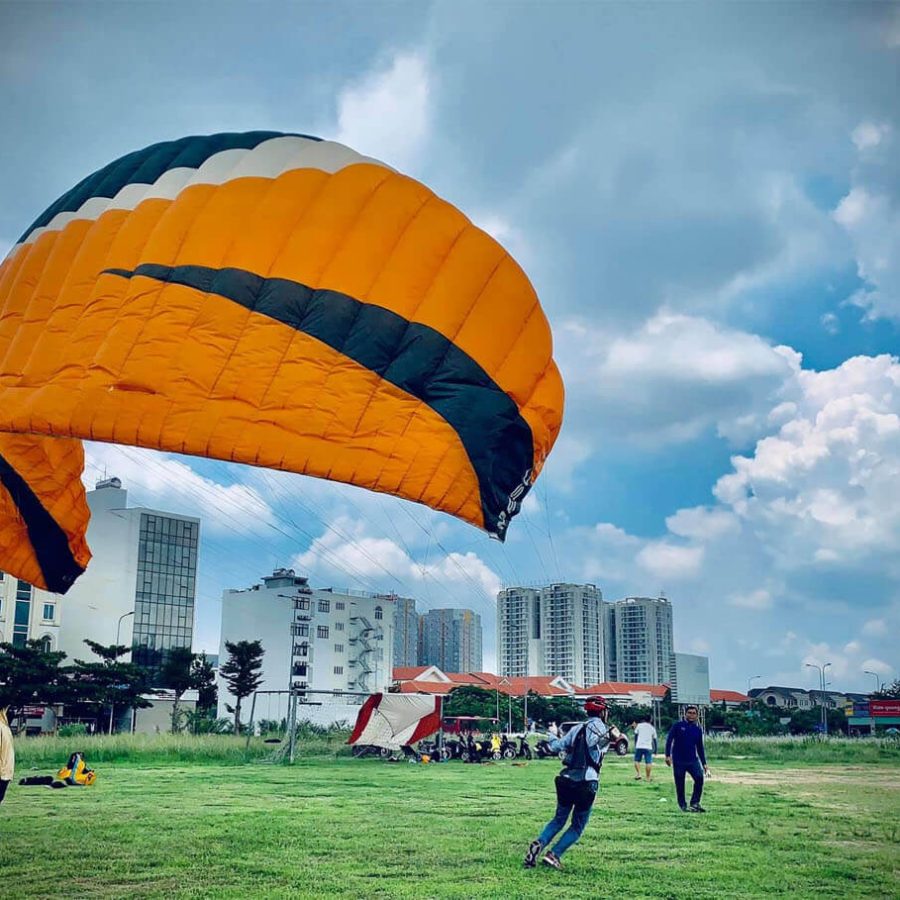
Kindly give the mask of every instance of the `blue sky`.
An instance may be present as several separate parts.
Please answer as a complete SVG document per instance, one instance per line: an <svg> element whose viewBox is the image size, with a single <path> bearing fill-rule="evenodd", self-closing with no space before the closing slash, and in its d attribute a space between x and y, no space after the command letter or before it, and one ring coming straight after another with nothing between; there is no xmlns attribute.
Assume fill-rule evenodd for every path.
<svg viewBox="0 0 900 900"><path fill-rule="evenodd" d="M858 690L899 674L900 609L900 6L888 4L341 4L0 4L0 254L42 210L81 177L130 150L190 133L268 129L309 133L344 142L424 181L502 241L530 274L550 320L568 398L563 435L505 546L431 510L347 487L264 471L110 446L89 445L86 481L118 473L135 503L200 515L204 521L196 645L216 649L220 591L250 585L274 566L292 565L318 585L404 592L427 606L471 606L485 618L486 665L493 661L493 597L500 584L566 580L595 582L608 598L664 592L674 603L677 650L709 653L714 685L740 689L757 673L767 682L814 686L812 663L832 662L835 686Z"/></svg>

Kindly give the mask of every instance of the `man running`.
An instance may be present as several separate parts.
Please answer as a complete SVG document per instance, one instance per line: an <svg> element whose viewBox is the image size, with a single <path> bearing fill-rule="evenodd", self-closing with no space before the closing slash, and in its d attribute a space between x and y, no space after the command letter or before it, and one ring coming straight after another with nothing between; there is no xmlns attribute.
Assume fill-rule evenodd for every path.
<svg viewBox="0 0 900 900"><path fill-rule="evenodd" d="M673 724L667 736L665 761L667 766L673 767L674 778L678 803L681 810L702 813L706 811L700 804L704 783L704 776L709 774L704 748L702 730L698 724L698 707L690 705L685 708L685 718ZM694 784L689 808L685 800L685 774L690 774Z"/></svg>
<svg viewBox="0 0 900 900"><path fill-rule="evenodd" d="M564 737L551 741L550 746L554 752L566 751L565 766L555 780L557 803L556 814L539 835L529 846L523 862L526 868L533 868L541 852L565 826L571 812L571 824L554 847L545 854L542 861L550 867L561 869L561 857L581 836L589 820L599 784L599 770L602 764L602 758L609 746L611 738L619 736L616 728L607 724L608 710L605 698L593 697L586 701L585 710L589 717L587 722L571 729Z"/></svg>

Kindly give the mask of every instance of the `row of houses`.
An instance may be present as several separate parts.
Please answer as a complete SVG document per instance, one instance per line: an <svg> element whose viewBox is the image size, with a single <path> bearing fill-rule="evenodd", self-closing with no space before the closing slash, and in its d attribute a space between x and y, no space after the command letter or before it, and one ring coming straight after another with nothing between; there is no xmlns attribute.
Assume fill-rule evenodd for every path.
<svg viewBox="0 0 900 900"><path fill-rule="evenodd" d="M435 666L394 667L392 690L402 693L414 693L446 696L457 687L470 686L498 692L511 697L522 697L530 691L547 698L570 697L576 700L598 695L616 704L647 706L664 698L669 685L605 681L587 686L581 686L570 682L561 676L545 676L513 677L484 672L460 673L445 673ZM736 708L748 702L748 696L735 691L710 689L710 702L716 704L724 703L728 708Z"/></svg>
<svg viewBox="0 0 900 900"><path fill-rule="evenodd" d="M790 687L770 686L771 687L750 689L749 695L753 700L774 708L787 709L810 709L824 706L835 709L843 709L856 703L866 703L870 696L864 693L811 690Z"/></svg>

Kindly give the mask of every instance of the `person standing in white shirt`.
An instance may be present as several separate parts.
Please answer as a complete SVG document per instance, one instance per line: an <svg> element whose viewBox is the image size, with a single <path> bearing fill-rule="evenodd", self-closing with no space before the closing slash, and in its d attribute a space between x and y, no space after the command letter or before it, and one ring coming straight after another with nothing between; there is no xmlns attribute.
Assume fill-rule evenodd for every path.
<svg viewBox="0 0 900 900"><path fill-rule="evenodd" d="M652 779L651 774L652 770L653 756L657 742L657 733L650 721L650 716L648 713L639 724L635 726L635 744L634 763L636 775L634 780L641 780L640 764L643 760L645 766L646 779L649 783Z"/></svg>

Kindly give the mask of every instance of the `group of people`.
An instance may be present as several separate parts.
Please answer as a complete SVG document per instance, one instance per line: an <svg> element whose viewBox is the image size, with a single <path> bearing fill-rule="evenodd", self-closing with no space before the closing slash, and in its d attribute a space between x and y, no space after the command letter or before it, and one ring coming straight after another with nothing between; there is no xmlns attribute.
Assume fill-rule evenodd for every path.
<svg viewBox="0 0 900 900"><path fill-rule="evenodd" d="M565 751L564 767L555 780L557 803L555 815L528 847L524 860L525 868L534 868L540 857L544 864L556 869L562 869L561 857L580 837L588 823L599 786L599 774L605 752L620 735L617 728L608 722L609 712L606 700L602 697L591 697L585 705L588 721L568 731L565 736L551 741L551 749L555 752ZM666 738L665 762L673 771L677 798L680 809L685 812L704 813L701 800L705 777L708 773L702 730L698 724L699 710L695 705L685 708L684 717L673 725ZM648 716L635 727L635 749L634 762L637 781L642 779L640 767L643 762L647 782L652 779L653 754L656 750L657 733ZM685 799L685 781L688 774L694 782L689 805ZM550 845L568 823L568 827L556 843Z"/></svg>

